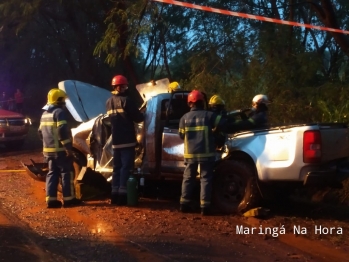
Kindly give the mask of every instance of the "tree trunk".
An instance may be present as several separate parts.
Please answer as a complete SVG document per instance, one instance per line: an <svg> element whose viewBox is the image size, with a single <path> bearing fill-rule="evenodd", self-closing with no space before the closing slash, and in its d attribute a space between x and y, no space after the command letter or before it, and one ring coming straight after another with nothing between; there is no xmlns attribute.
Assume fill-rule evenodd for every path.
<svg viewBox="0 0 349 262"><path fill-rule="evenodd" d="M315 3L311 0L307 0L307 2L309 2L311 7L315 12L320 20L324 23L325 27L335 28L336 29L340 29L336 17L334 8L331 0L321 0L321 5ZM341 48L344 54L345 53L348 57L349 55L349 38L347 35L340 33L330 32L336 42Z"/></svg>

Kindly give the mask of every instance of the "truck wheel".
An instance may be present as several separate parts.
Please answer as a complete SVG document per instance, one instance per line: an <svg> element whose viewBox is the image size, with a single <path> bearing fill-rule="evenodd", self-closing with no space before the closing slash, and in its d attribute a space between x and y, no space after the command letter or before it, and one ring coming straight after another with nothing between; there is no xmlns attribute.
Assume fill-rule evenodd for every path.
<svg viewBox="0 0 349 262"><path fill-rule="evenodd" d="M238 213L243 214L249 210L253 208L258 207L260 203L262 198L261 197L260 192L258 188L257 182L257 178L255 177L251 177L248 181L245 192L243 200L240 203L238 207Z"/></svg>
<svg viewBox="0 0 349 262"><path fill-rule="evenodd" d="M254 176L254 172L250 166L246 162L233 160L224 160L216 168L213 183L213 193L212 197L213 203L219 210L227 214L230 214L253 208L261 199L257 184L256 178Z"/></svg>

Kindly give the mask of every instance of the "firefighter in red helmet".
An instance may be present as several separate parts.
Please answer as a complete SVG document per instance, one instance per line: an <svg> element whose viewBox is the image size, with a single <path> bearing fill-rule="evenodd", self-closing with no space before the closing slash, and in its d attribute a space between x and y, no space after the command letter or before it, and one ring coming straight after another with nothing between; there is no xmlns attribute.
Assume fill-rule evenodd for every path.
<svg viewBox="0 0 349 262"><path fill-rule="evenodd" d="M135 133L134 122L139 123L144 120L144 116L138 109L135 103L127 95L126 91L128 88L128 80L122 75L117 75L113 77L111 84L113 89L112 93L113 95L107 100L106 105L107 114L110 116L112 131L113 163L112 185L111 204L122 205L127 205L127 193L126 186L130 173L134 170L135 152L135 147L137 142Z"/></svg>
<svg viewBox="0 0 349 262"><path fill-rule="evenodd" d="M192 109L180 119L179 130L179 135L184 141L184 158L186 166L183 176L182 187L182 191L180 201L180 211L185 212L190 212L194 184L199 164L200 164L200 182L201 186L200 195L200 200L201 214L206 215L210 214L213 172L215 157L215 147L213 129L220 129L223 124L221 120L221 116L204 109L205 100L203 94L197 90L193 90L188 96L188 105Z"/></svg>

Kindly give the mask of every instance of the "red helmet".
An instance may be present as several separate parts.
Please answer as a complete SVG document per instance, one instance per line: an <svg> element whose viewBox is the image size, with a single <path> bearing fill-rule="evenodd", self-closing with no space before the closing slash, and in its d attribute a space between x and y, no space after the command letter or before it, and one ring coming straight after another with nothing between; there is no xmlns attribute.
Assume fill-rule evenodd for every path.
<svg viewBox="0 0 349 262"><path fill-rule="evenodd" d="M188 103L192 102L194 103L200 100L204 101L204 97L202 93L200 91L194 90L190 93L189 92L188 99Z"/></svg>
<svg viewBox="0 0 349 262"><path fill-rule="evenodd" d="M111 84L112 86L123 85L128 85L128 82L126 78L122 75L117 75L113 77Z"/></svg>

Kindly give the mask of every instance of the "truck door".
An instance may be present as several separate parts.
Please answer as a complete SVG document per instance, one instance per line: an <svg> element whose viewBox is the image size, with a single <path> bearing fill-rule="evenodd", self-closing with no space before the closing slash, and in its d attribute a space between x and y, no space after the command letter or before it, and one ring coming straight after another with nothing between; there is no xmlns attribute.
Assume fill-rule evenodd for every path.
<svg viewBox="0 0 349 262"><path fill-rule="evenodd" d="M190 110L189 106L187 105L187 101L188 91L178 91L173 93L170 99L162 101L162 118L164 122L164 126L162 134L161 162L160 173L178 174L178 176L182 176L185 167L184 164L184 159L183 155L184 151L184 145L183 140L179 137L178 133L179 125L179 121L182 116Z"/></svg>

